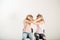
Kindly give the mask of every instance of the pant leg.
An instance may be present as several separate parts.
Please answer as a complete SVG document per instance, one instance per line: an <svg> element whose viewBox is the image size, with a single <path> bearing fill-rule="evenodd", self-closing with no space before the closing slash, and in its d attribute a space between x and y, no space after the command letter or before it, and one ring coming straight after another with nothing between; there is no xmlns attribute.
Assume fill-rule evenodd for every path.
<svg viewBox="0 0 60 40"><path fill-rule="evenodd" d="M39 33L38 36L36 32L34 35L36 39L37 40L39 40Z"/></svg>
<svg viewBox="0 0 60 40"><path fill-rule="evenodd" d="M25 32L23 32L23 36L22 40L26 40L27 36L27 33Z"/></svg>
<svg viewBox="0 0 60 40"><path fill-rule="evenodd" d="M39 36L36 36L36 40L39 40Z"/></svg>
<svg viewBox="0 0 60 40"><path fill-rule="evenodd" d="M39 34L40 38L40 39L45 40L47 40L43 37L45 37L44 34Z"/></svg>
<svg viewBox="0 0 60 40"><path fill-rule="evenodd" d="M46 40L46 37L44 33L43 36L43 40Z"/></svg>
<svg viewBox="0 0 60 40"><path fill-rule="evenodd" d="M29 33L29 36L30 40L33 40L33 33Z"/></svg>

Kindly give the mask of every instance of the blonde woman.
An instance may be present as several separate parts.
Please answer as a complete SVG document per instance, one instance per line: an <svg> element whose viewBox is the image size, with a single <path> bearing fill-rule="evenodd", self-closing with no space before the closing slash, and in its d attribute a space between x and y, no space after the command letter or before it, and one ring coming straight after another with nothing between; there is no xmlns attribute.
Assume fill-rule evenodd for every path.
<svg viewBox="0 0 60 40"><path fill-rule="evenodd" d="M34 33L36 40L43 39L41 40L46 40L44 33L45 27L44 23L45 25L45 23L42 15L40 14L38 14L36 20L36 29L37 27L36 31L35 35Z"/></svg>
<svg viewBox="0 0 60 40"><path fill-rule="evenodd" d="M27 36L29 36L30 40L33 40L33 35L31 30L32 26L31 28L31 24L33 21L33 16L31 15L27 15L26 20L25 18L24 23L23 34L23 39L21 40L26 40Z"/></svg>

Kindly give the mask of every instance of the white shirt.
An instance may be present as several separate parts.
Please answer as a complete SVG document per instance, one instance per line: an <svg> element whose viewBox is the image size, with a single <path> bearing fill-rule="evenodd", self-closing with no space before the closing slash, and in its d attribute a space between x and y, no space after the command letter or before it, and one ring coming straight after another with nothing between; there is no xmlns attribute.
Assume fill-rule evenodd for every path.
<svg viewBox="0 0 60 40"><path fill-rule="evenodd" d="M31 32L31 26L29 25L27 25L25 29L24 27L24 32Z"/></svg>
<svg viewBox="0 0 60 40"><path fill-rule="evenodd" d="M44 32L42 31L45 30L45 25L43 24L41 24L37 27L36 32L40 34Z"/></svg>

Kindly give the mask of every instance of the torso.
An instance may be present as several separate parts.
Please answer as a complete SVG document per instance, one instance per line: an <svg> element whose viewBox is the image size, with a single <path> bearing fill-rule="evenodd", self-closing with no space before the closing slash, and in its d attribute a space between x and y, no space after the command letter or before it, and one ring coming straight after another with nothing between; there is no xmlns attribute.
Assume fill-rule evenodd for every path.
<svg viewBox="0 0 60 40"><path fill-rule="evenodd" d="M31 24L27 23L26 24L26 28L23 29L26 29L22 31L26 32L31 32Z"/></svg>
<svg viewBox="0 0 60 40"><path fill-rule="evenodd" d="M23 31L26 32L31 32L31 28L30 25L27 25L25 30Z"/></svg>
<svg viewBox="0 0 60 40"><path fill-rule="evenodd" d="M38 22L38 26L36 32L40 34L42 34L45 26L44 27L44 22L43 24L39 24ZM36 26L37 26L37 25L36 24Z"/></svg>

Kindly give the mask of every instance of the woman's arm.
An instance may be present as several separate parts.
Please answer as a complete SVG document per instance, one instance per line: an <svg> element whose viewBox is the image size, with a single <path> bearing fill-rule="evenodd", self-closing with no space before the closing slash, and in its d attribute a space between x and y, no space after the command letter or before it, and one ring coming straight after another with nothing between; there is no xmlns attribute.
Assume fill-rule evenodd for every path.
<svg viewBox="0 0 60 40"><path fill-rule="evenodd" d="M43 18L37 18L39 19L35 20L36 23L38 21Z"/></svg>
<svg viewBox="0 0 60 40"><path fill-rule="evenodd" d="M23 24L24 26L23 31L27 30L26 29L26 25L27 27L26 22L26 20L24 20Z"/></svg>

